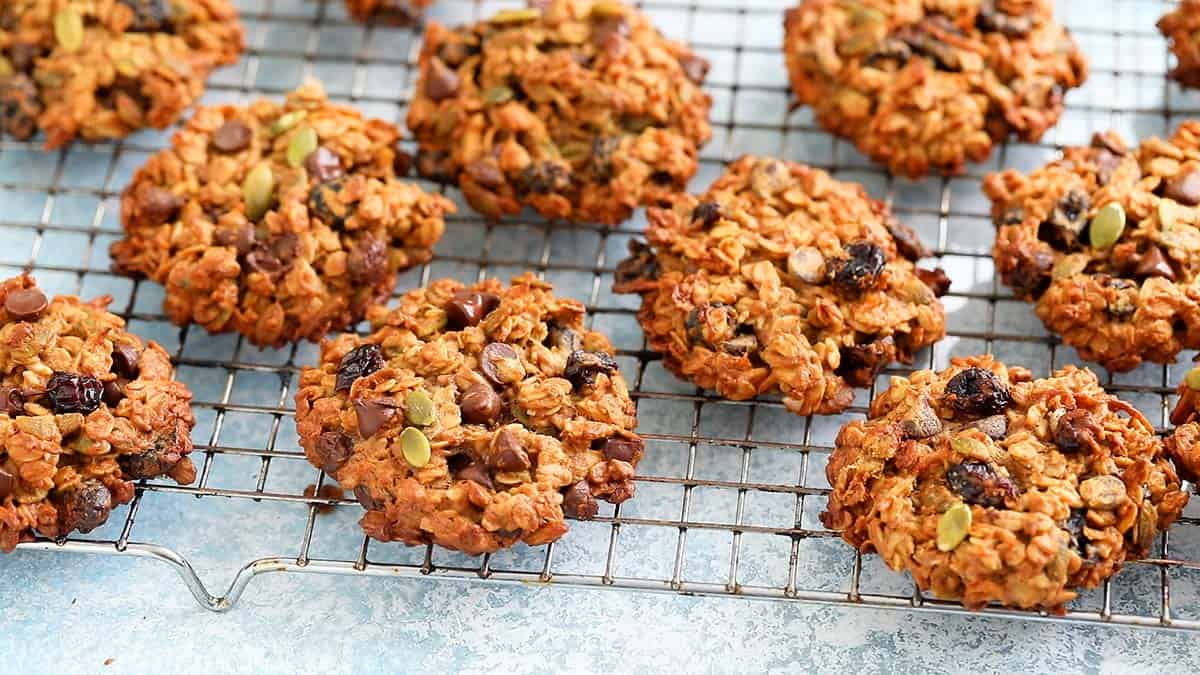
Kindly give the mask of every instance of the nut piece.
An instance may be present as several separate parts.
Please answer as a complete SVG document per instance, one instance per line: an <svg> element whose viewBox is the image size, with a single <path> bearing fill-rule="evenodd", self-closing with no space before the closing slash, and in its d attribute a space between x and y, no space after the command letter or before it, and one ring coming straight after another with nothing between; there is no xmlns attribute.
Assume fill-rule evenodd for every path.
<svg viewBox="0 0 1200 675"><path fill-rule="evenodd" d="M406 427L400 434L400 440L402 453L406 461L412 466L416 468L424 467L431 459L431 449L430 444L424 433L413 427Z"/></svg>
<svg viewBox="0 0 1200 675"><path fill-rule="evenodd" d="M821 284L826 278L825 259L817 248L804 246L799 248L789 255L787 262L788 273L805 284Z"/></svg>
<svg viewBox="0 0 1200 675"><path fill-rule="evenodd" d="M972 522L972 513L968 506L960 502L950 507L939 519L937 526L937 546L940 551L947 552L954 550L966 537Z"/></svg>
<svg viewBox="0 0 1200 675"><path fill-rule="evenodd" d="M1125 483L1116 477L1107 475L1091 477L1082 482L1079 487L1080 497L1089 508L1099 510L1112 510L1127 500Z"/></svg>

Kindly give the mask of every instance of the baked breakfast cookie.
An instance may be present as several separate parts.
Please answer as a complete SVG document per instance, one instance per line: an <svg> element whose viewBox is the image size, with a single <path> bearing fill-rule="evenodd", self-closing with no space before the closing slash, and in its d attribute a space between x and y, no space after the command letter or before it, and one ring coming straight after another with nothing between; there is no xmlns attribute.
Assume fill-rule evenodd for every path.
<svg viewBox="0 0 1200 675"><path fill-rule="evenodd" d="M147 277L166 286L164 311L176 324L198 323L211 332L238 331L256 345L273 346L305 338L315 340L360 321L368 304L383 301L392 291L398 271L429 260L444 227L443 215L455 209L449 200L396 178L398 129L384 121L364 118L357 110L329 102L319 85L310 82L289 95L283 106L263 99L245 108L230 106L201 108L174 137L172 147L152 156L122 193L121 215L126 237L110 247L116 271Z"/></svg>
<svg viewBox="0 0 1200 675"><path fill-rule="evenodd" d="M1171 414L1170 421L1176 429L1166 438L1165 443L1168 454L1174 462L1181 477L1191 482L1194 488L1200 487L1200 365L1188 371L1177 389L1178 399L1176 405Z"/></svg>
<svg viewBox="0 0 1200 675"><path fill-rule="evenodd" d="M359 21L402 26L412 25L419 19L424 8L434 0L345 0L346 8L353 18Z"/></svg>
<svg viewBox="0 0 1200 675"><path fill-rule="evenodd" d="M564 515L588 520L598 512L598 498L617 504L634 495L633 473L645 449L635 432L635 409L606 336L583 328L585 307L578 301L554 297L550 285L527 273L506 286L492 279L469 286L445 279L405 294L394 311L375 306L367 312L374 331L366 338L347 333L322 343L320 365L302 370L295 412L301 442L310 461L352 492L367 511L359 523L371 538L414 545L431 543L477 555L522 543L537 545L555 541L568 530Z"/></svg>
<svg viewBox="0 0 1200 675"><path fill-rule="evenodd" d="M636 205L658 203L683 188L696 171L698 148L710 138L710 97L699 88L709 65L682 44L665 39L642 13L614 0L545 0L540 8L505 10L476 25L451 29L431 21L427 29L420 57L420 74L407 121L420 146L416 166L425 177L458 184L471 206L491 219L517 213L526 204L548 218L615 224L627 219Z"/></svg>
<svg viewBox="0 0 1200 675"><path fill-rule="evenodd" d="M613 290L643 295L638 317L651 349L662 354L664 365L678 376L737 401L768 392L782 392L785 405L796 413L832 413L845 409L853 400L852 386L868 387L881 369L893 360L911 364L914 352L944 336L944 310L938 298L950 284L943 272L917 269L912 262L930 254L911 229L897 221L884 204L869 197L861 186L835 180L823 171L774 159L748 156L735 161L703 196L680 195L673 208L649 208L648 245L631 241L631 256L617 266Z"/></svg>
<svg viewBox="0 0 1200 675"><path fill-rule="evenodd" d="M184 384L172 380L173 369L167 353L154 341L146 345L136 336L125 331L124 320L106 311L108 296L88 302L66 295L49 300L28 275L0 281L0 551L9 551L35 533L55 539L75 531L86 533L105 523L113 507L129 502L134 494L133 480L167 475L182 485L193 481L196 469L187 456L193 448L190 433L194 423L190 407L191 393Z"/></svg>
<svg viewBox="0 0 1200 675"><path fill-rule="evenodd" d="M167 128L202 94L207 76L215 67L234 63L244 47L244 35L234 6L227 0L4 0L0 5L0 133L23 141L44 130L46 148L60 147L77 137L87 141L118 139L145 127Z"/></svg>
<svg viewBox="0 0 1200 675"><path fill-rule="evenodd" d="M890 569L909 571L921 589L977 610L990 602L1061 612L1079 588L1093 588L1120 569L1125 561L1147 556L1157 535L1179 516L1188 499L1149 421L1133 406L1105 392L1092 372L1069 365L1048 378L1035 380L1025 368L1007 367L987 356L955 359L945 372L919 371L906 378L893 376L891 386L872 400L868 420L849 423L840 432L825 471L833 490L820 521L862 552L877 551Z"/></svg>
<svg viewBox="0 0 1200 675"><path fill-rule="evenodd" d="M1177 64L1168 74L1185 87L1200 87L1200 0L1182 0L1176 8L1162 17L1156 25L1169 42L1171 52L1176 56Z"/></svg>
<svg viewBox="0 0 1200 675"><path fill-rule="evenodd" d="M1037 141L1061 116L1065 91L1080 86L1086 77L1086 62L1071 34L1053 20L1053 0L804 0L786 13L784 51L792 88L800 104L812 106L820 126L855 143L860 151L898 175L920 178L932 170L953 174L962 173L965 161L984 161L995 145L1013 134L1025 141Z"/></svg>
<svg viewBox="0 0 1200 675"><path fill-rule="evenodd" d="M1200 193L1200 123L1186 121L1169 141L1153 137L1131 151L1116 133L1097 134L1089 147L1068 147L1061 158L1024 176L1013 169L985 177L983 189L992 202L992 216L999 229L993 253L998 273L1019 297L1036 302L1036 312L1048 329L1059 335L1083 357L1114 371L1128 371L1144 361L1171 363L1182 348L1200 349Z"/></svg>

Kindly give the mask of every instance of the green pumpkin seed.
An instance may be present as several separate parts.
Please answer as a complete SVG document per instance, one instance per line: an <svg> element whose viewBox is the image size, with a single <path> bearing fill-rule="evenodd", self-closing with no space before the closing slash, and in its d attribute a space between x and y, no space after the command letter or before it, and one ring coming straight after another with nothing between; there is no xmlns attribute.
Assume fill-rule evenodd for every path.
<svg viewBox="0 0 1200 675"><path fill-rule="evenodd" d="M259 221L272 204L275 185L275 178L269 165L265 162L257 165L248 173L243 184L243 195L246 206L246 217L251 221Z"/></svg>
<svg viewBox="0 0 1200 675"><path fill-rule="evenodd" d="M76 10L68 6L58 11L55 15L53 20L55 37L60 47L69 52L77 51L83 45L84 31L83 18Z"/></svg>
<svg viewBox="0 0 1200 675"><path fill-rule="evenodd" d="M272 125L270 130L273 135L278 135L288 131L307 116L307 111L303 110L297 110L285 114L279 117Z"/></svg>
<svg viewBox="0 0 1200 675"><path fill-rule="evenodd" d="M426 426L432 424L436 419L434 402L427 393L421 390L414 390L407 395L405 401L405 414L408 421L412 424L420 426Z"/></svg>
<svg viewBox="0 0 1200 675"><path fill-rule="evenodd" d="M959 502L949 508L940 518L937 525L937 546L940 551L947 552L954 550L966 537L972 521L972 513L966 504Z"/></svg>
<svg viewBox="0 0 1200 675"><path fill-rule="evenodd" d="M1164 198L1159 200L1157 207L1157 211L1161 230L1166 231L1172 229L1176 222L1178 214L1177 203L1169 199Z"/></svg>
<svg viewBox="0 0 1200 675"><path fill-rule="evenodd" d="M506 102L512 99L514 95L513 89L502 85L500 86L492 87L484 92L484 98L487 103L492 104L498 104Z"/></svg>
<svg viewBox="0 0 1200 675"><path fill-rule="evenodd" d="M1185 382L1188 387L1189 388L1195 391L1200 391L1200 366L1196 366L1189 370L1185 376Z"/></svg>
<svg viewBox="0 0 1200 675"><path fill-rule="evenodd" d="M1098 249L1106 249L1114 245L1119 239L1125 227L1126 221L1126 215L1120 203L1112 202L1101 208L1093 218L1089 227L1089 238L1092 247Z"/></svg>
<svg viewBox="0 0 1200 675"><path fill-rule="evenodd" d="M309 155L317 149L318 139L316 132L310 127L306 126L297 130L290 139L287 149L287 162L294 167L298 167L303 164Z"/></svg>
<svg viewBox="0 0 1200 675"><path fill-rule="evenodd" d="M982 442L975 438L964 435L960 435L951 438L951 447L955 452L972 457L980 457L987 456L988 452L987 446Z"/></svg>
<svg viewBox="0 0 1200 675"><path fill-rule="evenodd" d="M429 461L431 457L431 450L429 442L424 433L413 427L406 427L400 434L400 440L402 453L406 461L415 468L424 467Z"/></svg>
<svg viewBox="0 0 1200 675"><path fill-rule="evenodd" d="M529 8L525 9L510 9L502 10L493 15L489 22L495 25L508 25L521 23L536 20L541 17L541 11L537 9Z"/></svg>

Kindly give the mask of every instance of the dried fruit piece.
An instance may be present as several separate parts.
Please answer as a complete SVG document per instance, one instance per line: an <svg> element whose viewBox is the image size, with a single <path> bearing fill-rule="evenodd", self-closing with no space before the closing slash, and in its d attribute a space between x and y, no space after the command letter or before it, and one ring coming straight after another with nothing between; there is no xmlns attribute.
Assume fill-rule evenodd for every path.
<svg viewBox="0 0 1200 675"><path fill-rule="evenodd" d="M47 382L46 393L50 400L52 408L56 414L77 413L89 414L99 408L102 402L103 384L95 377L59 372L55 372Z"/></svg>
<svg viewBox="0 0 1200 675"><path fill-rule="evenodd" d="M830 278L835 287L846 293L854 294L861 293L875 286L885 266L886 259L881 249L872 242L857 242L845 247L847 258L833 258L827 262Z"/></svg>
<svg viewBox="0 0 1200 675"><path fill-rule="evenodd" d="M1001 412L1008 406L1011 400L1007 386L992 372L978 367L970 367L959 372L947 382L944 393L944 401L958 413L974 417L983 417Z"/></svg>
<svg viewBox="0 0 1200 675"><path fill-rule="evenodd" d="M1066 412L1060 417L1054 430L1054 440L1061 452L1076 452L1086 448L1097 442L1101 430L1087 410L1076 408Z"/></svg>
<svg viewBox="0 0 1200 675"><path fill-rule="evenodd" d="M954 550L967 536L972 523L972 514L969 507L960 502L953 505L939 518L937 526L937 548L944 553Z"/></svg>
<svg viewBox="0 0 1200 675"><path fill-rule="evenodd" d="M564 377L571 381L576 389L583 389L594 384L596 376L601 373L611 374L617 371L619 366L615 359L609 354L601 352L590 352L582 350L576 350L569 355L564 372Z"/></svg>
<svg viewBox="0 0 1200 675"><path fill-rule="evenodd" d="M967 503L992 508L1003 508L1006 499L1016 495L1017 489L1012 480L998 473L988 462L965 461L951 466L947 470L946 476L949 487ZM982 445L978 440L959 437L955 441L971 440Z"/></svg>
<svg viewBox="0 0 1200 675"><path fill-rule="evenodd" d="M383 368L386 362L379 345L368 343L359 346L347 353L341 360L337 369L335 389L339 391L349 390L354 382L360 377L364 377Z"/></svg>

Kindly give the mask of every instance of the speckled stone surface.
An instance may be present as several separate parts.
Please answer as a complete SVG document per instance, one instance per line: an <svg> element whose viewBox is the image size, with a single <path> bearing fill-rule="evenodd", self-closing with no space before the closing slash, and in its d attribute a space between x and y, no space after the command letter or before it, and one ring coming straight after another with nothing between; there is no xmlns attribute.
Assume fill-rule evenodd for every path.
<svg viewBox="0 0 1200 675"><path fill-rule="evenodd" d="M595 672L1037 672L1200 673L1200 634L800 604L474 581L270 574L255 578L232 611L216 615L200 609L172 569L156 561L24 550L0 559L0 673ZM1062 1L1059 9L1093 62L1090 83L1070 95L1063 120L1041 145L1011 145L967 177L893 183L845 144L814 128L808 110L789 111L779 45L781 12L793 0L747 0L698 11L690 0L655 0L649 10L670 35L693 39L714 65L709 78L718 130L692 188L700 189L720 173L721 162L744 152L771 153L836 169L839 178L861 181L946 254L939 262L956 282L946 302L950 337L917 360L941 368L950 357L989 350L1040 375L1078 358L1071 350L1052 346L1030 307L996 284L989 253L993 231L977 175L1000 166L1032 168L1054 154L1053 144L1085 143L1094 130L1111 126L1130 138L1166 133L1189 110L1200 110L1200 95L1164 85L1167 53L1152 24L1165 6L1156 0ZM0 274L33 263L47 291L114 295L116 310L136 313L131 329L161 342L183 361L178 373L198 395L196 442L234 449L276 449L263 488L269 494L298 495L318 474L301 458L291 418L269 414L295 391L290 366L315 360L315 345L259 352L234 338L180 330L160 321L161 288L108 275L107 247L119 231L115 194L167 133L142 133L119 146L77 146L63 154L43 154L33 145L0 148ZM745 439L737 443L651 442L641 473L670 480L643 483L620 515L660 524L682 518L679 477L825 489L823 454L772 448L770 443L808 441L826 447L850 414L806 421L770 404L743 406L652 396L638 400L643 432L661 436L696 436ZM340 1L243 0L253 49L270 49L218 74L205 102L244 101L253 90L284 92L306 74L321 77L333 97L356 97L371 114L401 121L404 109L390 101L412 78L396 55L413 54L414 42L406 30L361 28L344 20ZM588 228L553 228L533 219L487 228L462 203L462 216L450 225L432 266L403 276L400 290L441 275L473 281L481 272L506 278L547 259L576 266L546 271L560 291L602 308L593 321L627 354L644 346L630 310L637 300L608 294L609 275L596 280L589 269L599 258L610 269L643 217L607 238ZM211 592L222 593L243 565L264 556L297 557L308 513L305 504L150 491L142 501L131 539L170 547L189 560ZM729 582L733 522L762 529L816 528L822 498L767 490L695 488L686 519L724 527L690 527L678 561L684 584ZM626 524L614 541L613 575L661 582L672 577L680 535L676 526ZM855 556L836 538L811 538L796 546L798 588L845 595ZM772 589L786 585L792 551L786 536L748 532L740 538L736 583ZM578 523L554 550L553 573L597 576L604 572L613 529L605 523ZM1106 380L1162 426L1171 399L1163 394L1187 369L1187 353L1175 367L1147 367ZM316 518L310 556L353 561L362 543L355 505ZM1110 596L1113 612L1156 617L1162 596L1158 569L1139 564L1118 575ZM259 456L216 453L207 485L226 490L255 491L263 467ZM1200 571L1169 572L1173 616L1200 620ZM642 369L628 356L620 362L646 393L695 395L652 360ZM912 584L868 556L862 568L861 592L905 598ZM433 15L452 22L520 3L447 0L433 5ZM1170 534L1169 556L1200 561L1200 527L1186 525ZM545 561L540 551L524 548L492 557L493 569L539 571ZM425 551L373 544L370 559L419 565ZM118 537L127 508L91 538ZM464 556L437 551L435 565L470 565ZM1072 607L1096 612L1103 597L1092 591ZM483 270L473 262L485 248L496 263ZM217 427L216 401L230 404ZM988 332L1006 336L989 342L972 337ZM35 225L53 225L37 237Z"/></svg>

